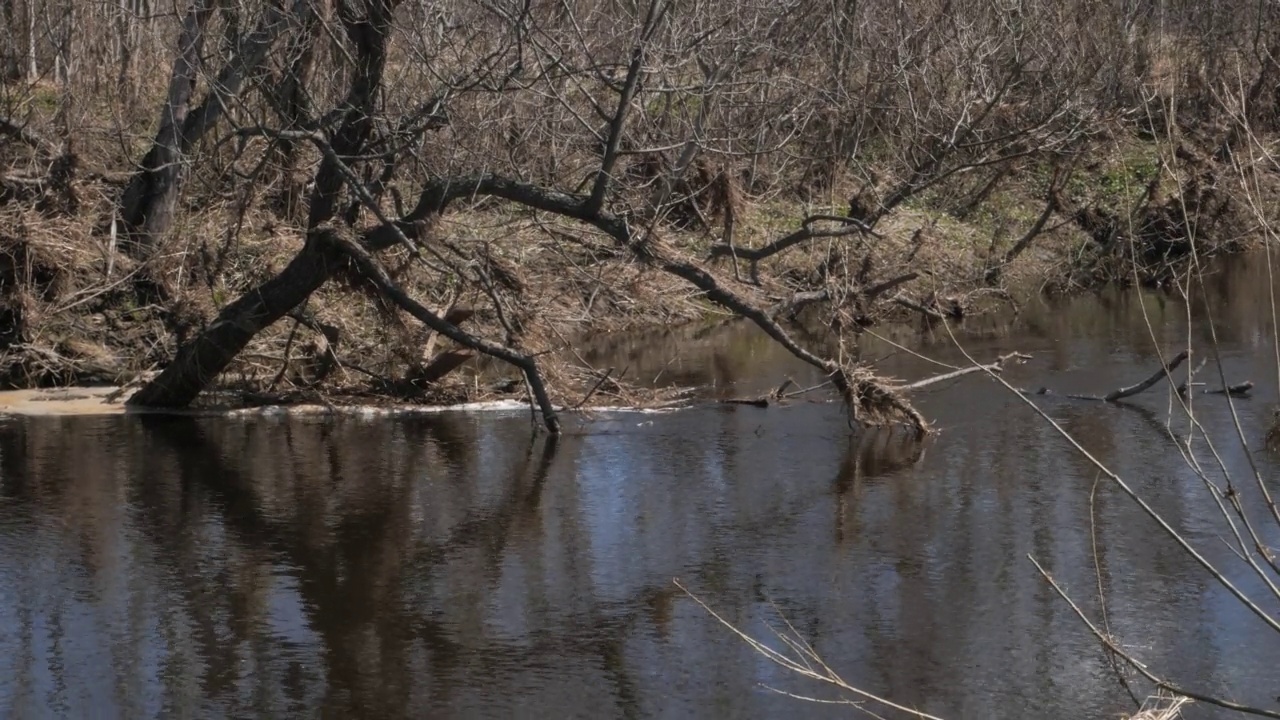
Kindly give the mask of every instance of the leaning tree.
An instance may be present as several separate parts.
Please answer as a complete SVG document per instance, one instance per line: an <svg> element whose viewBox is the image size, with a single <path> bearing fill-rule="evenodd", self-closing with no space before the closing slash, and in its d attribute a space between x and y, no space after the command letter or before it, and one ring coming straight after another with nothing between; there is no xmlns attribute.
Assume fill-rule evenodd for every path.
<svg viewBox="0 0 1280 720"><path fill-rule="evenodd" d="M461 248L438 231L438 220L461 204L530 219L552 237L569 227L591 235L594 250L684 282L700 298L754 324L791 354L828 376L858 422L901 421L923 432L928 424L894 389L857 362L855 327L879 304L894 303L940 317L902 293L928 274L912 267L920 243L885 243L881 222L910 200L960 177L956 206L980 204L1012 169L1034 155L1060 164L1088 134L1090 117L1076 96L1097 79L1099 62L1087 52L1063 50L1075 19L1049 3L1023 3L1014 18L995 6L954 7L948 0L895 9L791 4L689 4L671 0L534 3L530 1L268 0L252 19L240 8L193 0L184 20L155 140L124 193L120 213L131 251L148 262L170 241L184 181L202 170L198 146L229 147L256 169L239 182L261 182L272 167L296 201L306 187L302 247L284 269L222 308L129 403L169 408L189 405L265 329L290 314L330 280L344 277L458 344L518 367L549 429L559 425L540 365L541 349L525 332L531 310L518 301L520 282L485 252ZM743 193L774 193L785 175L802 196L857 185L847 210L812 213L772 239L744 244L740 216ZM492 334L466 330L397 279L414 272L479 288L497 320ZM819 346L802 342L787 320L813 306L827 309L840 340ZM1055 205L1050 191L1038 219L1004 258L1008 263L1042 230ZM816 257L811 273L783 272L782 256L801 251ZM219 17L227 28L214 53L206 36ZM412 270L387 270L388 250L409 259ZM689 227L700 228L710 245L686 242ZM315 168L305 183L295 177L298 168ZM151 273L165 286L162 262Z"/></svg>

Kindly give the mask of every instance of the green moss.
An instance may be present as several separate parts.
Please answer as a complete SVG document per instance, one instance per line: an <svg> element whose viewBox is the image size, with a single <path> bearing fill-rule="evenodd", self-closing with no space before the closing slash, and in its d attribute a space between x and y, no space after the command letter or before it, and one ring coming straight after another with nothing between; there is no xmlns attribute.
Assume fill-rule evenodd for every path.
<svg viewBox="0 0 1280 720"><path fill-rule="evenodd" d="M1160 172L1161 165L1157 146L1152 143L1136 143L1122 149L1115 157L1073 175L1066 188L1068 195L1078 201L1118 211L1132 208L1142 197L1148 185Z"/></svg>
<svg viewBox="0 0 1280 720"><path fill-rule="evenodd" d="M54 114L58 109L60 102L60 98L58 89L54 87L42 86L37 86L32 89L31 100L32 106L39 112L43 114L50 115Z"/></svg>

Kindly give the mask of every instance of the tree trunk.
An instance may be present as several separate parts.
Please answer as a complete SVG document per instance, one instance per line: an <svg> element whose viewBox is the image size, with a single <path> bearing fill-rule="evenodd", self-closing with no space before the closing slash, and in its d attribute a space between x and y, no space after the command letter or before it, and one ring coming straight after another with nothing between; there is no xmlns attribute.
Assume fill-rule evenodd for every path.
<svg viewBox="0 0 1280 720"><path fill-rule="evenodd" d="M0 35L0 82L8 84L21 80L22 74L21 60L22 56L21 42L18 36L19 30L18 15L15 11L15 0L0 0L0 18L4 25Z"/></svg>
<svg viewBox="0 0 1280 720"><path fill-rule="evenodd" d="M214 8L214 0L194 0L184 20L179 39L179 51L173 65L167 99L161 114L160 125L154 142L125 191L121 205L121 219L130 239L125 245L136 256L147 256L159 238L171 227L182 176L183 150L183 127L187 120L190 103L200 66L200 57L208 23Z"/></svg>
<svg viewBox="0 0 1280 720"><path fill-rule="evenodd" d="M315 184L310 203L308 227L314 228L335 216L345 178L337 162L348 162L347 158L359 154L371 133L374 101L382 81L386 59L387 39L393 7L389 0L367 0L367 16L343 3L339 4L339 15L356 52L357 62L347 97L343 104L343 120L331 143L336 157L326 156L317 170Z"/></svg>
<svg viewBox="0 0 1280 720"><path fill-rule="evenodd" d="M281 129L291 131L301 130L303 122L310 114L308 95L306 87L310 79L315 56L315 44L320 18L318 10L314 8L301 19L301 26L286 44L285 55L287 68L279 83L275 96L275 103L280 117ZM303 185L295 176L297 170L296 141L282 138L277 143L275 150L280 182L283 190L282 202L284 215L291 219L300 218L304 194Z"/></svg>
<svg viewBox="0 0 1280 720"><path fill-rule="evenodd" d="M301 303L323 284L344 259L334 244L318 234L309 238L303 249L280 274L247 293L221 311L215 321L193 341L185 345L162 373L127 401L127 405L166 408L187 407L248 344L254 336L281 318ZM330 228L318 233L333 232Z"/></svg>
<svg viewBox="0 0 1280 720"><path fill-rule="evenodd" d="M199 52L215 3L211 0L196 0L186 20L180 39L179 57L175 62L168 99L161 115L161 125L155 141L125 191L121 204L121 220L132 241L128 246L136 256L144 258L154 249L155 244L172 225L174 209L183 178L185 162L194 144L217 123L229 102L240 92L245 81L257 72L277 39L292 27L291 19L306 26L313 24L313 0L295 0L288 14L284 2L274 2L268 7L256 28L235 50L235 55L219 72L203 102L193 110L189 109L198 69Z"/></svg>
<svg viewBox="0 0 1280 720"><path fill-rule="evenodd" d="M34 83L38 82L39 76L37 58L36 12L31 2L26 3L27 35L26 47L28 56L28 62L29 82Z"/></svg>
<svg viewBox="0 0 1280 720"><path fill-rule="evenodd" d="M128 401L129 405L174 408L188 406L227 366L257 333L271 325L307 298L327 280L345 257L326 234L336 232L324 224L333 217L344 181L340 166L327 155L317 172L315 187L311 202L308 237L305 246L280 275L255 288L224 309L212 325L180 349L173 362ZM357 64L343 108L345 113L331 145L339 161L359 155L369 137L375 97L381 84L393 6L386 0L366 0L359 9L343 4L340 9L344 26L354 47Z"/></svg>

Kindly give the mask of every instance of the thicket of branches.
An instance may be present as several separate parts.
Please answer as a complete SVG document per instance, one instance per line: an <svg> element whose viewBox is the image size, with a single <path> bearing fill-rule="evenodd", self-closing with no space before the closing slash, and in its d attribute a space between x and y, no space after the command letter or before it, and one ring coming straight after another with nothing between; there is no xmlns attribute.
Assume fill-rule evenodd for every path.
<svg viewBox="0 0 1280 720"><path fill-rule="evenodd" d="M1030 567L1081 622L1081 631L1097 641L1104 666L1133 703L1129 720L1179 720L1193 703L1211 707L1215 717L1280 717L1265 686L1249 686L1245 679L1226 674L1214 680L1179 672L1152 659L1165 647L1150 632L1157 617L1141 614L1135 624L1115 621L1113 582L1131 584L1132 579L1113 575L1102 540L1105 530L1096 511L1107 492L1134 504L1150 523L1151 541L1188 560L1194 577L1253 629L1264 646L1280 636L1280 560L1275 549L1280 517L1266 456L1280 450L1280 408L1250 418L1244 407L1255 383L1229 377L1223 298L1212 290L1216 271L1201 254L1205 247L1192 224L1187 238L1192 259L1171 278L1172 293L1185 317L1173 343L1142 295L1136 297L1145 326L1145 336L1161 363L1154 373L1140 382L1102 394L1057 394L1046 388L1031 390L1015 387L998 375L999 366L982 366L952 337L971 364L957 372L981 372L1029 407L1094 472L1091 487L1078 489L1089 505L1088 543L1092 564L1090 582L1070 584L1071 569L1037 550L1026 555ZM1222 180L1237 187L1238 197L1268 247L1258 260L1266 279L1267 297L1249 312L1270 325L1269 370L1280 374L1280 311L1276 306L1275 257L1276 227L1266 177L1280 171L1280 156L1248 112L1249 86L1241 84L1220 98L1234 156L1252 155L1254 163L1237 162ZM1150 418L1151 435L1129 438L1131 443L1168 452L1183 463L1173 475L1156 479L1211 507L1205 525L1190 531L1184 519L1160 507L1153 489L1105 458L1108 452L1071 430L1058 414L1058 403L1113 403ZM771 628L773 638L749 635L678 583L706 612L765 659L805 681L834 688L840 699L817 702L846 704L858 715L936 720L940 717L848 683L789 622ZM1127 399L1151 391L1164 394L1160 411L1127 404ZM925 446L920 442L915 453L898 451L893 470L917 464ZM1158 143L1166 157L1179 152L1176 140ZM1179 208L1183 218L1191 218L1198 210L1191 202ZM1218 423L1209 422L1206 402L1220 410ZM786 693L801 700L816 700L803 693Z"/></svg>
<svg viewBox="0 0 1280 720"><path fill-rule="evenodd" d="M546 389L537 358L598 317L649 311L651 321L687 318L713 311L747 318L801 359L829 374L863 423L897 419L923 429L924 420L857 363L855 328L893 306L936 319L965 311L956 288L999 288L1013 262L1051 228L1068 227L1088 238L1077 271L1095 277L1127 276L1133 266L1159 281L1195 234L1232 244L1251 232L1216 179L1242 141L1227 114L1239 111L1264 135L1280 123L1280 10L1271 3L1026 2L923 3L454 0L275 0L93 3L5 0L0 6L1 203L13 223L2 242L6 374L38 382L120 368L103 355L133 354L129 368L166 367L134 400L152 405L186 405L228 367L301 388L351 373L426 388L474 351L518 366L552 426L556 382ZM984 239L979 270L938 267L932 224L907 211L921 205L958 219L980 214L1011 184L1035 205ZM1115 203L1103 203L1071 180L1125 139L1154 136L1177 143L1178 173L1158 165ZM801 311L822 313L838 339L806 346L786 327ZM414 316L427 330L398 326L399 310Z"/></svg>

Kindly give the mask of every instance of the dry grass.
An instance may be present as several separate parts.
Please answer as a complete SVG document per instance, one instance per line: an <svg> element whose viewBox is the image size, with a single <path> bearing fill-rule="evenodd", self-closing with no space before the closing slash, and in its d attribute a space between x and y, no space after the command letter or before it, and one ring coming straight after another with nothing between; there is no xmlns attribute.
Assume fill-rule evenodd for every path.
<svg viewBox="0 0 1280 720"><path fill-rule="evenodd" d="M222 307L283 268L303 244L297 221L280 215L274 185L204 204L182 217L166 253L144 269L113 248L110 232L97 218L110 217L118 186L84 178L75 186L83 207L74 217L39 211L33 206L11 203L0 210L13 233L0 237L0 253L10 268L0 300L22 339L19 351L6 354L5 380L12 387L92 381L120 382L163 363L176 348L176 341L210 322ZM593 404L667 400L585 364L573 351L588 337L727 317L679 280L644 266L605 237L581 226L487 203L456 208L435 223L424 263L413 263L401 249L385 253L383 261L406 291L442 313L456 307L472 308L471 330L547 355L545 370L561 404L574 405L590 393ZM914 271L919 276L899 289L913 306L971 314L998 310L1014 292L1021 297L1044 288L1047 278L1067 274L1081 239L1069 225L1052 230L1007 270L998 289L987 288L982 278L996 246L989 220L959 221L942 210L912 204L890 215L877 228L878 236L849 243L813 242L766 261L760 287L734 281L732 264L724 259L707 266L746 297L766 307L811 286L834 266L847 278L865 273L868 284ZM429 402L488 399L512 389L502 367L474 362L430 389L405 382L425 362L424 347L436 352L449 349L360 286L339 282L323 287L304 308L313 328L287 319L258 336L224 376L226 385L257 392L347 394L390 393ZM739 207L737 246L755 248L796 228L806 214L841 212L839 206L748 198ZM905 304L880 303L869 315L867 308L825 308L809 319L822 324L888 322L919 316ZM700 262L720 236L718 228L663 229L664 242L675 254ZM136 280L156 275L174 294L164 307L138 303ZM1002 226L1007 237L1024 232L1035 188L1024 187L1019 211ZM877 395L861 403L870 418L897 416L905 405ZM337 368L320 379L315 371L330 348L337 355ZM338 342L329 348L320 326L336 329Z"/></svg>
<svg viewBox="0 0 1280 720"><path fill-rule="evenodd" d="M43 150L0 138L0 174L41 175L57 152L75 153L82 169L74 186L80 205L69 217L25 200L0 204L0 251L12 267L0 292L0 310L16 330L9 339L0 378L10 386L118 379L157 367L231 301L282 269L302 244L304 213L281 202L309 180L319 162L316 147L303 146L288 170L268 162L266 138L237 136L228 127L281 124L256 85L228 104L224 122L194 147L178 219L160 257L140 268L114 249L107 228L127 174L147 149L165 93L179 19L113 18L111 6L93 7L76 28L85 38L77 73L63 84L42 77L0 85L0 119L12 120L47 141ZM769 4L740 8L723 24L719 7L688 10L653 42L651 72L623 139L628 146L665 148L626 155L607 203L627 218L649 219L654 188L690 137L707 141L675 191L695 195L668 208L684 222L658 226L663 243L682 259L701 261L722 237L726 207L735 212L735 245L754 248L791 231L809 214L845 214L855 196L883 198L923 169L918 160L990 94L990 88L936 81L1002 66L1008 27L988 8L925 3L895 11L868 7L845 19L816 6L773 18ZM1076 31L1106 24L1062 13L1058 3L1032 3L1019 48L1043 48L1050 85L1011 75L1007 100L972 131L970 146L920 177L973 165L886 211L872 236L812 242L764 262L760 286L739 282L727 259L708 266L725 285L761 307L777 307L797 292L827 289L842 302L809 310L803 319L840 332L865 324L988 313L1012 297L1048 289L1075 289L1126 274L1124 258L1086 276L1077 272L1093 240L1063 216L990 286L988 269L1033 222L1044 201L1042 164L1068 149L1100 162L1080 174L1085 185L1119 176L1110 161L1133 157L1134 107L1114 104L1083 67L1115 38L1086 38ZM387 253L383 260L408 293L433 309L470 308L469 330L543 356L562 401L624 399L636 391L579 362L571 350L592 336L726 317L684 282L654 271L585 227L489 202L455 207L437 222L423 264L410 263L402 251ZM529 18L546 48L524 48L576 71L570 78L528 77L529 91L459 90L449 98L447 127L424 131L416 148L404 151L393 187L410 200L422 178L490 170L565 189L575 188L600 165L598 131L582 121L617 100L597 70L627 61L638 21L586 7L570 23L559 10L536 9ZM487 397L495 381L474 363L434 388L413 387L412 376L434 353L448 349L356 282L323 287L303 309L310 325L287 319L256 338L224 376L237 387L278 392L381 392L392 386L424 398ZM447 2L430 10L406 3L393 33L380 124L393 126L450 80L475 78L483 57L508 52L513 30L497 13ZM928 40L919 67L891 70L879 59L897 46L876 24L919 26L928 37L931 18L957 13L972 37L943 32ZM311 93L317 109L338 105L350 67L349 47L318 41ZM978 143L1020 126L1039 128L1027 138L1045 149L1019 158L977 212L960 211L1000 166L1001 143ZM131 68L110 54L117 20L133 27L139 41ZM913 272L892 302L862 303L861 288ZM853 31L859 40L834 49L857 50L847 70L832 74L824 43ZM1153 76L1163 86L1198 60L1156 52ZM437 8L477 32L431 34ZM894 414L894 398L875 396L863 403L869 417ZM703 23L722 29L699 37L697 58L683 32ZM707 68L724 61L725 83L698 85ZM286 72L285 52L266 60L264 78ZM252 2L240 8L247 29L264 7ZM969 46L990 46L991 57L966 60ZM1098 105L1062 112L1079 95ZM219 14L209 32L218 37L231 15ZM878 87L877 110L869 111L864 100ZM1160 38L1142 38L1159 52L1170 46ZM225 59L210 50L208 74ZM199 80L196 97L202 100L210 78Z"/></svg>

